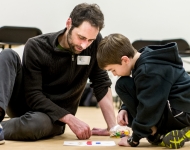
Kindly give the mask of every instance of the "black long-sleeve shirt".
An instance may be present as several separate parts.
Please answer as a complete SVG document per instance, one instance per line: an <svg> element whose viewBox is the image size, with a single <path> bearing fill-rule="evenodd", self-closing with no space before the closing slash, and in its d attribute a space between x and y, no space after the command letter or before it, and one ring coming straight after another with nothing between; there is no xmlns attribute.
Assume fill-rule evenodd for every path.
<svg viewBox="0 0 190 150"><path fill-rule="evenodd" d="M93 89L98 102L105 96L107 92L109 87L111 86L111 82L106 71L101 70L98 66L96 58L97 47L102 37L99 33L95 41L85 50L79 55L82 56L89 56L91 57L89 65L77 65L77 54L72 54L69 50L61 51L57 48L58 42L58 36L64 33L66 29L63 30L55 33L51 33L42 35L29 39L26 44L24 49L23 58L24 77L25 87L25 96L27 103L32 110L46 113L52 120L54 122L66 115L70 113L74 115L76 113L80 99L88 79L89 78L92 83L91 85Z"/></svg>

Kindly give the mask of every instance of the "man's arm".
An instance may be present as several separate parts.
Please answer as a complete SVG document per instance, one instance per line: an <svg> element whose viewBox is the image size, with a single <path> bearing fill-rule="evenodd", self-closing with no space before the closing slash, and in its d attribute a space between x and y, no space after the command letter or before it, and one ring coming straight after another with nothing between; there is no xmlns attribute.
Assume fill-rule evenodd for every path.
<svg viewBox="0 0 190 150"><path fill-rule="evenodd" d="M95 135L109 135L109 132L110 128L111 128L116 125L116 120L115 113L114 109L112 95L111 90L112 89L108 88L108 91L106 95L99 101L99 105L101 109L102 113L107 124L107 129L93 128L92 130L92 134Z"/></svg>
<svg viewBox="0 0 190 150"><path fill-rule="evenodd" d="M109 87L107 94L100 100L99 105L103 114L104 117L107 124L107 128L106 129L94 128L92 130L92 134L95 135L101 135L103 136L108 135L109 137L109 129L116 125L116 119L114 110L112 97L111 90ZM74 116L70 114L69 114L59 119L59 120L67 124L70 128L76 135L78 138L78 139L82 140L90 138L91 135L90 128L86 123L80 120Z"/></svg>

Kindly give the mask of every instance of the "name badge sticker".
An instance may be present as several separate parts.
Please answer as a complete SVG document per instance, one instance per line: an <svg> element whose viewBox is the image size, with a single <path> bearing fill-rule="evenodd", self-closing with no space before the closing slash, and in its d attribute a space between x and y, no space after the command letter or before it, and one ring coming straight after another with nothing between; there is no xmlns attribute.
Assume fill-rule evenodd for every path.
<svg viewBox="0 0 190 150"><path fill-rule="evenodd" d="M91 57L92 56L77 56L77 65L89 65Z"/></svg>

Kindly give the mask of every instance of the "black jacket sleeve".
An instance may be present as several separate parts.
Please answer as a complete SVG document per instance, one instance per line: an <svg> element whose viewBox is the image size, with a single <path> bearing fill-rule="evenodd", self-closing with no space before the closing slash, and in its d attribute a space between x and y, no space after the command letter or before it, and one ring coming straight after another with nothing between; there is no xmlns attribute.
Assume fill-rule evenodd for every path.
<svg viewBox="0 0 190 150"><path fill-rule="evenodd" d="M139 100L139 104L137 108L137 114L133 121L132 125L133 135L134 141L138 141L142 138L146 137L152 133L151 127L155 126L159 121L164 111L167 102L171 87L171 83L166 80L161 76L157 74L151 73L145 74L147 73L141 73L141 75L136 77L135 80L137 99Z"/></svg>

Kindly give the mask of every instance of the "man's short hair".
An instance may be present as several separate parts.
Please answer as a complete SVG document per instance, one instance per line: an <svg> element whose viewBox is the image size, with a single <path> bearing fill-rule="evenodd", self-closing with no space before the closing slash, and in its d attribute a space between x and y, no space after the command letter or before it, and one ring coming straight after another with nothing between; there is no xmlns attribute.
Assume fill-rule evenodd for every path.
<svg viewBox="0 0 190 150"><path fill-rule="evenodd" d="M82 3L75 6L75 7L72 12L71 11L70 17L72 20L72 24L74 27L78 27L85 21L89 22L92 26L96 27L100 30L99 31L104 27L104 16L101 10L100 11L100 7L96 4L92 4Z"/></svg>

